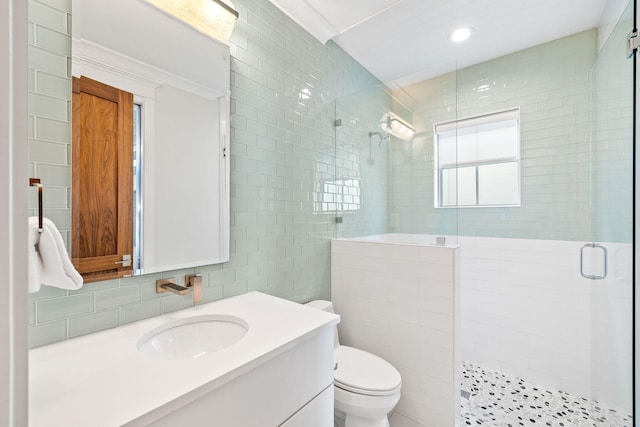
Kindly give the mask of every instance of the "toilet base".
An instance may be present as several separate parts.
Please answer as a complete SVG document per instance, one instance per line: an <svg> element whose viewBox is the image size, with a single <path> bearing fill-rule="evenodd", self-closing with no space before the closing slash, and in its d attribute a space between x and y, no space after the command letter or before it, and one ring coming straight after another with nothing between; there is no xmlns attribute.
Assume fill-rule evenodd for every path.
<svg viewBox="0 0 640 427"><path fill-rule="evenodd" d="M338 427L390 427L388 415L394 408L400 399L400 388L386 395L366 395L347 391L334 385L334 418L335 422Z"/></svg>
<svg viewBox="0 0 640 427"><path fill-rule="evenodd" d="M387 415L381 417L369 418L363 418L352 415L346 414L336 410L334 413L334 423L335 427L390 427Z"/></svg>

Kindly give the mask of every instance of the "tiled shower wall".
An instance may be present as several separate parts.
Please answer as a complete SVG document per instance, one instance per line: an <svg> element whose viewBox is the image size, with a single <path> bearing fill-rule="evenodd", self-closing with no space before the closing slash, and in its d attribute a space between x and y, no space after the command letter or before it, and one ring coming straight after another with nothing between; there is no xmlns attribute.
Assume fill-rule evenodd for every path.
<svg viewBox="0 0 640 427"><path fill-rule="evenodd" d="M298 301L330 297L330 239L335 236L336 196L335 179L337 167L350 176L358 172L352 162L366 146L362 140L336 152L336 99L348 99L346 110L357 110L360 123L377 123L390 97L382 90L368 91L381 83L333 43L321 44L265 0L235 0L240 16L230 42L232 58L231 65L231 261L224 264L88 284L78 291L66 291L44 286L40 292L31 295L29 306L30 319L29 338L31 346L38 346L109 328L193 305L191 296L155 294L155 279L162 277L175 277L180 281L185 274L203 273L203 298L205 302L257 290ZM68 65L70 53L70 0L30 0L31 39L31 97L29 106L34 137L30 142L32 175L41 177L45 184L46 211L64 231L69 229L70 135L69 103L70 89ZM363 197L356 213L362 233L381 232L389 221L375 211L372 197ZM360 178L359 185L362 196L376 190ZM386 162L380 161L377 166L386 171ZM369 232L362 224L372 224Z"/></svg>

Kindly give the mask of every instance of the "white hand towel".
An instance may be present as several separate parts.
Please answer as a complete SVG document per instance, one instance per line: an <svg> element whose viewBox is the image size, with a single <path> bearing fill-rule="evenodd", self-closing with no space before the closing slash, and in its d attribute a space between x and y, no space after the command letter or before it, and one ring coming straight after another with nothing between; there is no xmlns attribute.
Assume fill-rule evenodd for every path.
<svg viewBox="0 0 640 427"><path fill-rule="evenodd" d="M28 254L29 272L29 285L28 292L33 293L39 291L42 283L41 276L42 266L40 257L37 251L38 243L40 238L40 234L38 231L38 217L29 217L29 224L28 236L29 240Z"/></svg>
<svg viewBox="0 0 640 427"><path fill-rule="evenodd" d="M83 284L83 279L73 266L67 254L62 237L53 222L46 218L43 219L43 230L41 234L37 232L37 218L35 218L35 227L30 227L35 229L39 236L37 247L38 258L40 262L40 276L39 283L46 285L56 287L63 289L76 290L81 288ZM32 287L32 281L30 278L30 290ZM30 218L30 225L32 222L32 218Z"/></svg>
<svg viewBox="0 0 640 427"><path fill-rule="evenodd" d="M69 258L61 235L54 223L47 218L43 218L43 223L44 229L40 236L39 249L43 267L42 272L42 283L46 285L57 287L63 289L76 290L81 288L83 284L83 278L74 267Z"/></svg>

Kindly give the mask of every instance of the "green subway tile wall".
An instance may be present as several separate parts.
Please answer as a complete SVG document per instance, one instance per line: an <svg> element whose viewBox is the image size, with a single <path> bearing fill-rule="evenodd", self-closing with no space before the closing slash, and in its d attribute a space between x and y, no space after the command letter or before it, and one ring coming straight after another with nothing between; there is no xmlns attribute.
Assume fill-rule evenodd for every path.
<svg viewBox="0 0 640 427"><path fill-rule="evenodd" d="M71 216L69 192L71 185L71 113L70 109L71 97L71 76L70 72L71 48L70 22L71 0L29 0L28 52L29 56L29 168L31 176L42 179L44 190L44 214L56 223L65 241L69 241ZM37 210L36 189L30 189L30 214L35 215Z"/></svg>
<svg viewBox="0 0 640 427"><path fill-rule="evenodd" d="M180 284L186 274L199 273L203 275L203 301L208 302L254 290L258 290L296 301L330 297L330 239L336 236L335 216L341 216L361 233L369 234L388 231L388 216L386 212L388 149L384 145L376 155L375 176L381 177L367 188L363 171L358 170L359 157L364 159L368 149L368 131L374 129L391 99L378 80L332 42L323 46L266 0L235 0L240 16L231 40L231 258L229 263L88 284L78 291L66 291L43 286L41 291L30 295L29 345L36 347L192 306L192 295L156 294L155 280L174 276ZM30 171L45 182L45 215L51 217L68 240L70 227L70 70L70 0L29 0L30 27ZM352 202L354 194L336 194L336 175L360 179L362 199L357 210L342 214L335 205L339 195ZM346 129L357 129L357 142L351 142ZM335 128L337 114L344 114L343 127ZM340 150L336 151L336 139L342 142ZM31 207L35 214L35 200L32 196Z"/></svg>

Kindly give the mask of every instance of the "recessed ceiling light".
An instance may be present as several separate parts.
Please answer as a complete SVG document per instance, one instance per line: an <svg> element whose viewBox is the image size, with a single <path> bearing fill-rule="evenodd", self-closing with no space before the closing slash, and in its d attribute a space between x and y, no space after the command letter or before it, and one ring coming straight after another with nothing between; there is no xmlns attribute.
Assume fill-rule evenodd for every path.
<svg viewBox="0 0 640 427"><path fill-rule="evenodd" d="M457 29L451 33L450 38L451 41L458 43L467 40L473 32L473 28L469 27L462 27L458 29Z"/></svg>

